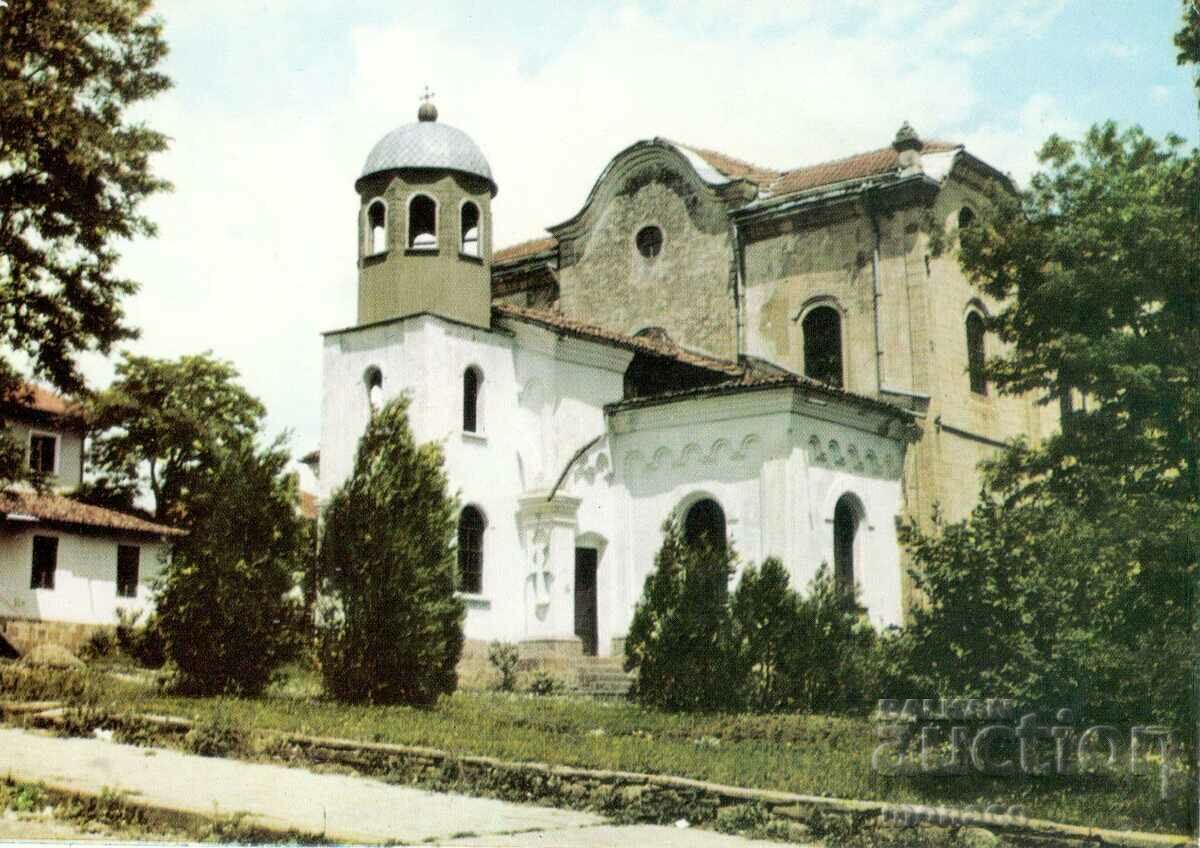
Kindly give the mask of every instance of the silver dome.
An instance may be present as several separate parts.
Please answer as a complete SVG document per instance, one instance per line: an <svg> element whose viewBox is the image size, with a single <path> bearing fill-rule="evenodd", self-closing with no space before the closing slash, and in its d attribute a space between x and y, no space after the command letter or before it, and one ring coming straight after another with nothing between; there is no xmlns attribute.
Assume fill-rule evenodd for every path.
<svg viewBox="0 0 1200 848"><path fill-rule="evenodd" d="M427 118L400 127L387 134L374 146L367 158L360 178L394 169L415 168L452 170L481 177L489 182L493 196L498 192L488 162L474 141L464 132L454 127Z"/></svg>

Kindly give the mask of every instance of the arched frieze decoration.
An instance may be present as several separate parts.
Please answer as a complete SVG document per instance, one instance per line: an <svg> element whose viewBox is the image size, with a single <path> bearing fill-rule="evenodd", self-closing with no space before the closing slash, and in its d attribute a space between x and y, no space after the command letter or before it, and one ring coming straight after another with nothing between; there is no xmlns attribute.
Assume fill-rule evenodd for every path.
<svg viewBox="0 0 1200 848"><path fill-rule="evenodd" d="M607 482L611 482L613 477L613 467L609 454L607 440L603 439L591 448L576 464L573 478L575 482L585 482L589 485L595 483L597 479Z"/></svg>
<svg viewBox="0 0 1200 848"><path fill-rule="evenodd" d="M898 467L898 463L892 452L886 449L865 448L853 443L842 444L836 439L825 440L819 434L811 434L806 441L808 462L812 465L833 469L843 469L870 476L891 479L895 477Z"/></svg>
<svg viewBox="0 0 1200 848"><path fill-rule="evenodd" d="M712 466L724 463L738 464L755 459L762 441L756 434L749 434L734 443L723 437L715 440L706 448L695 442L688 443L677 452L666 446L657 447L648 461L640 450L627 451L624 460L627 467L642 467L647 473L669 468L679 469L694 466Z"/></svg>

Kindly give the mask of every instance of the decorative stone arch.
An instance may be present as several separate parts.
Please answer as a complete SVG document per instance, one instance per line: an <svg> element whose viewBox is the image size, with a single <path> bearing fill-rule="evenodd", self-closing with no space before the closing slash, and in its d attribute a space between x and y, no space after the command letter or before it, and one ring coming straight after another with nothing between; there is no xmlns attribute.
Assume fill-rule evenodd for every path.
<svg viewBox="0 0 1200 848"><path fill-rule="evenodd" d="M814 342L809 336L810 320L818 310L830 310L836 317L837 346L836 350L838 378L839 382L834 384L845 388L849 381L847 371L849 356L846 326L849 313L836 297L823 294L808 298L792 318L800 328L802 355L802 373L809 377L820 369L809 361L815 352L810 349Z"/></svg>
<svg viewBox="0 0 1200 848"><path fill-rule="evenodd" d="M376 256L388 252L390 243L389 226L390 209L385 197L378 195L369 200L363 207L363 229L364 237L362 251L364 257ZM382 213L377 225L374 213L375 209L380 209Z"/></svg>
<svg viewBox="0 0 1200 848"><path fill-rule="evenodd" d="M578 259L584 251L587 236L612 200L624 191L628 181L641 171L656 168L666 169L680 177L693 200L688 202L689 214L695 214L697 202L718 205L735 202L744 203L757 197L757 188L745 179L725 179L710 183L697 169L697 165L674 144L660 139L636 142L613 157L598 177L579 212L566 221L548 229L560 242L560 261L565 268Z"/></svg>
<svg viewBox="0 0 1200 848"><path fill-rule="evenodd" d="M439 224L440 205L437 198L433 194L422 191L412 192L406 202L406 221L407 225L406 240L406 246L408 250L413 250L434 252L438 250L440 243ZM432 226L432 242L417 243L426 233L416 232L423 222L415 222L413 207L420 198L429 201L432 205L432 212L430 219ZM422 211L421 218L428 217Z"/></svg>

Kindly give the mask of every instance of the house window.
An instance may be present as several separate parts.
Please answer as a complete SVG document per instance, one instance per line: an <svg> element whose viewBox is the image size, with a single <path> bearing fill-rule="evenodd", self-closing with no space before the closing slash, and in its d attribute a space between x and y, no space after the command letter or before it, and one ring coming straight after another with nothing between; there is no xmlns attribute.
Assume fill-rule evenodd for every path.
<svg viewBox="0 0 1200 848"><path fill-rule="evenodd" d="M472 506L467 506L461 511L458 530L458 559L460 591L470 594L480 594L482 590L483 558L483 537L485 526L483 515L478 509Z"/></svg>
<svg viewBox="0 0 1200 848"><path fill-rule="evenodd" d="M987 381L984 373L985 355L984 336L985 332L983 318L977 311L971 311L966 317L966 329L969 379L971 392L982 395L987 395Z"/></svg>
<svg viewBox="0 0 1200 848"><path fill-rule="evenodd" d="M136 598L139 579L139 570L140 550L139 546L119 545L117 549L117 566L116 589L118 597Z"/></svg>
<svg viewBox="0 0 1200 848"><path fill-rule="evenodd" d="M53 435L35 433L30 436L29 462L31 471L47 474L52 474L56 473L57 450L58 438Z"/></svg>
<svg viewBox="0 0 1200 848"><path fill-rule="evenodd" d="M436 205L435 201L427 195L417 194L411 200L409 206L409 225L408 232L410 249L421 250L435 250L437 246Z"/></svg>
<svg viewBox="0 0 1200 848"><path fill-rule="evenodd" d="M690 546L705 545L723 551L727 545L725 516L719 504L714 500L706 498L697 502L690 507L685 517L683 529L684 541Z"/></svg>
<svg viewBox="0 0 1200 848"><path fill-rule="evenodd" d="M638 252L645 258L650 259L657 257L661 252L664 239L662 230L658 227L652 225L641 228L635 236L635 241Z"/></svg>
<svg viewBox="0 0 1200 848"><path fill-rule="evenodd" d="M842 347L839 313L834 307L822 306L813 309L804 317L802 325L805 376L832 386L839 387L843 385Z"/></svg>
<svg viewBox="0 0 1200 848"><path fill-rule="evenodd" d="M469 433L479 433L478 401L482 379L479 371L474 366L465 370L463 376L463 431Z"/></svg>
<svg viewBox="0 0 1200 848"><path fill-rule="evenodd" d="M836 504L834 514L834 575L837 585L847 591L853 591L857 577L855 570L855 550L860 521L860 511L853 496L848 494L842 496Z"/></svg>
<svg viewBox="0 0 1200 848"><path fill-rule="evenodd" d="M463 255L474 257L480 257L480 231L479 227L480 215L479 209L473 202L466 202L461 209L460 222L461 243L460 251Z"/></svg>
<svg viewBox="0 0 1200 848"><path fill-rule="evenodd" d="M31 578L31 589L44 589L53 590L55 586L55 576L57 564L58 537L34 536L33 541L32 567Z"/></svg>
<svg viewBox="0 0 1200 848"><path fill-rule="evenodd" d="M385 252L387 248L386 221L386 206L382 200L375 200L368 208L369 253L373 255Z"/></svg>

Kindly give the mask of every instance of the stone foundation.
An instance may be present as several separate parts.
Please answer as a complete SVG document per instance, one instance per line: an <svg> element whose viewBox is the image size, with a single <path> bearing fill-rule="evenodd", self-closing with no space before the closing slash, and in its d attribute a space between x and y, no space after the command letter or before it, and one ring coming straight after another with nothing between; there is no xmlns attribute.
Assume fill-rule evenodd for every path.
<svg viewBox="0 0 1200 848"><path fill-rule="evenodd" d="M23 655L37 645L48 643L57 644L76 654L97 630L114 630L111 625L100 625L18 618L10 618L0 617L0 636L19 654Z"/></svg>

